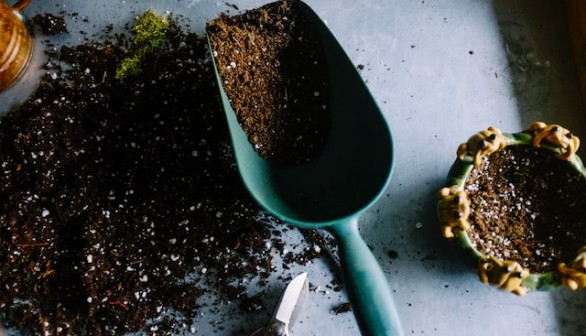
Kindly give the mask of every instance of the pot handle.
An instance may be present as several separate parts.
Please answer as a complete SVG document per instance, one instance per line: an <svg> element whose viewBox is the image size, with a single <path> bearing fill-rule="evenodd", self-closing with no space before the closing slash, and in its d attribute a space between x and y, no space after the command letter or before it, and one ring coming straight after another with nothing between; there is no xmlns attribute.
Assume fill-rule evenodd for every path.
<svg viewBox="0 0 586 336"><path fill-rule="evenodd" d="M17 2L12 6L14 10L19 11L23 10L26 6L28 6L31 1L32 0L21 0Z"/></svg>

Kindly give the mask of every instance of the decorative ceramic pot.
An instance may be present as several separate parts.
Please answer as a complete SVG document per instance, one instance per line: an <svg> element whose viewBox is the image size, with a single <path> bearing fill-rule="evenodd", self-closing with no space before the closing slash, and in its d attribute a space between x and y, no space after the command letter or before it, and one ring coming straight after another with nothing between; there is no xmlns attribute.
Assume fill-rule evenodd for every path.
<svg viewBox="0 0 586 336"><path fill-rule="evenodd" d="M19 11L28 5L31 0L23 0L19 1L12 7L0 0L0 92L9 87L19 78L21 77L31 60L34 46L34 41L27 28L23 18Z"/></svg>
<svg viewBox="0 0 586 336"><path fill-rule="evenodd" d="M446 186L440 190L437 211L444 238L458 240L462 246L471 251L478 261L478 273L481 281L517 295L523 295L532 290L548 290L564 285L573 290L586 286L586 169L576 153L580 145L580 140L566 129L558 125L535 122L528 129L518 133L504 133L493 126L472 136L457 149L457 158L449 172Z"/></svg>

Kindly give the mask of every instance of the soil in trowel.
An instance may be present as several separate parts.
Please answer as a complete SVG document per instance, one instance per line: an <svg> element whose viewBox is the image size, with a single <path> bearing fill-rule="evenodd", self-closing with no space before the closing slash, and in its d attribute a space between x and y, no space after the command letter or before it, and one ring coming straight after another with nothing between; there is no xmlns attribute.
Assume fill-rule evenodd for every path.
<svg viewBox="0 0 586 336"><path fill-rule="evenodd" d="M296 1L280 1L234 16L223 15L209 23L207 29L213 49L218 71L222 78L224 88L241 125L254 149L264 158L276 164L296 164L306 162L318 156L324 144L329 129L330 121L328 110L328 89L325 66L318 37L309 29Z"/></svg>

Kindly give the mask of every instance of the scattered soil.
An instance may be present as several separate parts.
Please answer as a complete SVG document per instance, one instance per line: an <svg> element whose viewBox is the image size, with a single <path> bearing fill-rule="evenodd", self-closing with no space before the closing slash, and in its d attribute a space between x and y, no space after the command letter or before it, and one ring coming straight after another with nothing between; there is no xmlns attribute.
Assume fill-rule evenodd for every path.
<svg viewBox="0 0 586 336"><path fill-rule="evenodd" d="M345 303L343 303L336 306L332 309L332 314L337 315L339 314L352 312L352 308L351 303L347 302Z"/></svg>
<svg viewBox="0 0 586 336"><path fill-rule="evenodd" d="M55 35L61 33L67 33L66 23L63 16L57 16L50 13L46 13L44 14L38 14L33 17L33 21L37 26L41 28L42 33L45 35Z"/></svg>
<svg viewBox="0 0 586 336"><path fill-rule="evenodd" d="M143 60L145 71L121 84L114 79L115 67L129 47L122 36L61 48L48 47L49 60L38 89L26 103L0 120L0 288L0 323L35 334L83 334L90 329L93 335L116 335L139 330L166 334L193 329L191 320L198 312L198 299L209 287L222 296L221 300L238 301L243 312L265 309L260 296L249 297L245 278L258 277L265 280L275 269L270 251L286 245L246 191L237 172L204 38L184 31L172 18L166 47ZM289 253L288 263L305 263L328 249L326 240L308 240L302 254Z"/></svg>
<svg viewBox="0 0 586 336"><path fill-rule="evenodd" d="M559 159L550 151L529 146L509 146L492 154L478 167L473 169L466 183L465 188L471 203L470 228L468 234L476 248L485 255L492 255L502 260L515 260L533 273L552 271L560 261L568 262L575 258L580 247L586 245L586 179L567 162Z"/></svg>
<svg viewBox="0 0 586 336"><path fill-rule="evenodd" d="M330 119L327 107L328 99L328 89L324 63L318 38L307 27L307 22L301 14L296 1L278 1L236 16L223 15L209 23L207 29L214 51L218 70L223 80L223 86L241 125L252 145L263 158L279 164L293 164L306 162L318 156L324 144L329 129Z"/></svg>

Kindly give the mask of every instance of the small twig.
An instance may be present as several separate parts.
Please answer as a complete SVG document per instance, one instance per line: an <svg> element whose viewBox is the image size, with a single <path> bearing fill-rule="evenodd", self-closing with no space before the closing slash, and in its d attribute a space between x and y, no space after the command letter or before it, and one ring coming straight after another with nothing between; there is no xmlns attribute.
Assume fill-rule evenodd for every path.
<svg viewBox="0 0 586 336"><path fill-rule="evenodd" d="M52 269L50 269L43 273L39 276L39 279L43 279L48 277L54 275L56 271Z"/></svg>
<svg viewBox="0 0 586 336"><path fill-rule="evenodd" d="M109 301L108 303L111 305L116 305L121 307L125 309L129 309L128 308L123 302L119 301Z"/></svg>
<svg viewBox="0 0 586 336"><path fill-rule="evenodd" d="M16 246L21 248L38 247L44 247L49 245L49 243L43 242L41 243L32 243L16 244Z"/></svg>

